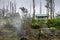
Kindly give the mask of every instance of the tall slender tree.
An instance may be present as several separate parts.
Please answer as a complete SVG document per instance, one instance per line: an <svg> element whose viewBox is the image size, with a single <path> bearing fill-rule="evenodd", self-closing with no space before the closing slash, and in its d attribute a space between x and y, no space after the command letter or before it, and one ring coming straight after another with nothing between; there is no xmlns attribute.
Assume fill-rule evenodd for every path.
<svg viewBox="0 0 60 40"><path fill-rule="evenodd" d="M42 4L40 0L40 15L42 12Z"/></svg>
<svg viewBox="0 0 60 40"><path fill-rule="evenodd" d="M3 9L2 14L3 12L3 18L5 14L5 2L3 0Z"/></svg>
<svg viewBox="0 0 60 40"><path fill-rule="evenodd" d="M35 0L33 0L33 18L35 18Z"/></svg>

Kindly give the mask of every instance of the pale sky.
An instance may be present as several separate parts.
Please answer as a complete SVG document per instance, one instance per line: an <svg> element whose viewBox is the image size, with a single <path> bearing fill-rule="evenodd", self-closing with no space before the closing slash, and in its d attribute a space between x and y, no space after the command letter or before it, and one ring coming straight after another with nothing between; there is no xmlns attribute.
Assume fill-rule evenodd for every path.
<svg viewBox="0 0 60 40"><path fill-rule="evenodd" d="M31 12L32 10L32 0L16 0L17 6L17 11L19 11L19 7L24 7L28 9L29 11L30 9L30 5L31 7ZM35 6L36 12L37 13L39 13L40 9L39 6L40 8L40 1L42 2L42 13L46 13L46 7L45 9L46 1L44 0L39 0L35 0L35 4L36 8ZM55 12L58 12L60 9L60 0L55 0ZM14 0L6 0L0 0L0 7L2 10L3 2L4 1L5 3L5 5L9 3L7 2L10 1L14 2Z"/></svg>

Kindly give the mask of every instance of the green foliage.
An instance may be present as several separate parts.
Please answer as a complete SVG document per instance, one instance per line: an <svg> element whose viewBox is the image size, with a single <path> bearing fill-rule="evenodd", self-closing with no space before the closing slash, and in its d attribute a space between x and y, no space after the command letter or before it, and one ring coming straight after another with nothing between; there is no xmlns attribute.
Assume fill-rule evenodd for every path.
<svg viewBox="0 0 60 40"><path fill-rule="evenodd" d="M38 23L37 19L32 19L32 25L34 26L38 25Z"/></svg>
<svg viewBox="0 0 60 40"><path fill-rule="evenodd" d="M56 27L54 28L60 29L60 19L48 19L46 25L47 23L48 27Z"/></svg>
<svg viewBox="0 0 60 40"><path fill-rule="evenodd" d="M45 22L42 20L36 19L32 19L32 27L37 28L41 27L39 26L41 25Z"/></svg>

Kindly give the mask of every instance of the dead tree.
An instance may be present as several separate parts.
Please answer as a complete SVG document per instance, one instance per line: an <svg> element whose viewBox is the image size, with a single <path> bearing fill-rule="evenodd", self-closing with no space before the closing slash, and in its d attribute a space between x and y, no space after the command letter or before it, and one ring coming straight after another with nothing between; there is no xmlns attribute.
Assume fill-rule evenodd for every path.
<svg viewBox="0 0 60 40"><path fill-rule="evenodd" d="M33 18L35 18L35 0L33 0Z"/></svg>

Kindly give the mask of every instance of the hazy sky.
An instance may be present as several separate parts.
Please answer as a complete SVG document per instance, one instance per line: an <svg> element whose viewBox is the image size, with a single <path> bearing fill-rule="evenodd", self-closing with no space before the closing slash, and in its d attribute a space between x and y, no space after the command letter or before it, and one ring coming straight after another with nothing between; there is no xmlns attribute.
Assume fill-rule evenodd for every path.
<svg viewBox="0 0 60 40"><path fill-rule="evenodd" d="M29 10L30 10L30 5L32 10L32 0L16 0L17 6L17 12L19 9L19 7L23 7L23 6ZM35 0L35 5L36 3L35 7L36 6L35 10L36 8L36 13L39 13L40 8L39 10L40 5L40 1L42 2L42 13L46 13L46 7L45 9L46 1L44 0L39 0ZM60 0L55 0L55 10L56 12L60 10ZM5 5L9 3L7 2L10 1L14 2L14 0L5 0L0 0L0 7L1 9L3 5L3 1L5 2Z"/></svg>

